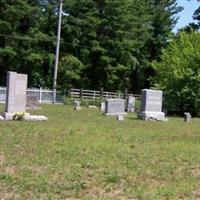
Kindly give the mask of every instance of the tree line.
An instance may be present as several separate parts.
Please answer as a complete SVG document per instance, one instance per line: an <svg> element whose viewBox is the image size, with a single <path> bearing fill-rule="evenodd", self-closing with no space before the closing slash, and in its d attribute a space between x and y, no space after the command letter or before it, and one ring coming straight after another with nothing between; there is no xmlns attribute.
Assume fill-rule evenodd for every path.
<svg viewBox="0 0 200 200"><path fill-rule="evenodd" d="M193 17L196 21L190 24L175 34L172 31L177 21L177 13L183 9L179 7L176 0L74 0L64 0L64 4L63 11L68 15L63 15L60 53L58 71L58 89L67 89L72 87L93 89L98 90L102 87L106 90L114 91L127 89L133 93L140 93L142 88L151 88L162 89L164 93L164 105L170 114L182 114L186 111L196 116L200 116L200 35L199 31L200 25L200 6L195 12ZM0 85L6 85L6 71L11 70L29 74L29 87L41 87L52 88L55 54L58 17L58 12L59 0L0 0Z"/></svg>
<svg viewBox="0 0 200 200"><path fill-rule="evenodd" d="M64 4L63 11L69 13L69 16L63 16L60 54L59 61L58 86L60 89L74 87L96 89L102 87L108 90L122 90L127 87L129 91L138 92L143 88L149 88L151 83L150 79L155 73L151 63L156 60L160 59L161 51L167 44L177 21L176 15L181 9L177 4L176 0L86 0L64 0ZM54 58L56 42L56 35L58 19L57 13L59 1L51 0L0 0L0 85L5 85L6 71L11 70L29 74L29 87L45 87L52 88L53 76Z"/></svg>

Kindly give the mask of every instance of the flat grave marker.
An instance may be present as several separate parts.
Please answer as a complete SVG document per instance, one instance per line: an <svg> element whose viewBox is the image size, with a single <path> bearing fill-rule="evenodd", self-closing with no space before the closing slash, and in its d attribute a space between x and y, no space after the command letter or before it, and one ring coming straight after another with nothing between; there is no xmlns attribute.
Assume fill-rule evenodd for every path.
<svg viewBox="0 0 200 200"><path fill-rule="evenodd" d="M123 99L107 99L105 102L105 115L110 116L124 115L128 114L125 111L125 100Z"/></svg>

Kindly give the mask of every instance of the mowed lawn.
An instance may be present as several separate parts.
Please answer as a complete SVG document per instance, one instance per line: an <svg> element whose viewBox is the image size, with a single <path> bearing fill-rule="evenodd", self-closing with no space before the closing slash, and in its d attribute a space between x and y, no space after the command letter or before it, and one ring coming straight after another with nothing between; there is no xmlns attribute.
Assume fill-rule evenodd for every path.
<svg viewBox="0 0 200 200"><path fill-rule="evenodd" d="M0 158L1 162L0 179L0 199L11 199L28 200L26 199L43 200L49 199L56 200L94 199L103 200L126 200L147 199L151 200L196 199L200 199L200 119L193 119L192 123L185 123L182 118L169 118L169 123L157 122L148 122L137 120L136 115L129 113L123 122L119 122L113 117L107 117L102 115L100 111L94 109L84 108L80 111L74 111L71 106L55 105L43 105L42 109L34 112L36 114L44 114L50 119L46 122L26 122L0 121L0 143L1 147ZM1 105L0 110L3 111L3 106Z"/></svg>

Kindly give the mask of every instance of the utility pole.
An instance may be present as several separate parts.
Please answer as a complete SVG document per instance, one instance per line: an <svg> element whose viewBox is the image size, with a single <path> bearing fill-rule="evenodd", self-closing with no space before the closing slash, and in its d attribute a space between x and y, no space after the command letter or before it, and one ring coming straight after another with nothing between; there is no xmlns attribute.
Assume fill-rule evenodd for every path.
<svg viewBox="0 0 200 200"><path fill-rule="evenodd" d="M59 56L60 42L61 30L62 14L63 0L60 0L59 13L58 12L59 16L58 26L57 33L57 39L56 52L55 61L54 72L53 87L53 104L57 103L56 102L56 94L57 82L57 78L58 64Z"/></svg>

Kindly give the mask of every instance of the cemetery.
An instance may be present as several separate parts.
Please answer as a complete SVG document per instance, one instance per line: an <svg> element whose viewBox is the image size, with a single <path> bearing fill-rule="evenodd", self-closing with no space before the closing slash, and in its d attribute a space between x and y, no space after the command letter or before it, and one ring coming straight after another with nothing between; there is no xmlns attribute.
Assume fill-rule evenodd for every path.
<svg viewBox="0 0 200 200"><path fill-rule="evenodd" d="M162 91L142 89L140 112L136 113L135 100L132 96L126 99L112 98L102 102L97 110L95 105L89 106L81 105L81 100L76 100L70 105L52 105L38 104L35 98L26 98L26 86L27 76L8 71L8 87L6 104L0 104L0 127L1 149L0 155L1 169L0 180L1 196L5 199L102 199L173 199L181 198L188 199L199 197L199 158L200 153L199 142L200 119L191 117L190 113L184 113L184 117L166 117L162 110ZM25 101L29 99L27 109ZM20 116L19 111L25 114ZM9 90L10 84L14 85Z"/></svg>
<svg viewBox="0 0 200 200"><path fill-rule="evenodd" d="M147 0L143 1L133 0L25 0L1 0L0 5L0 165L0 200L200 200L200 0Z"/></svg>

